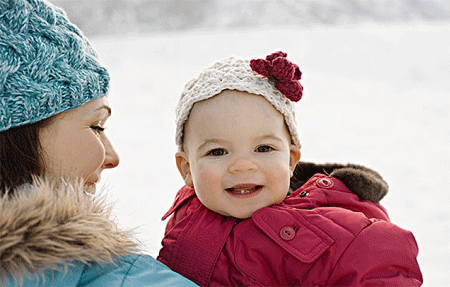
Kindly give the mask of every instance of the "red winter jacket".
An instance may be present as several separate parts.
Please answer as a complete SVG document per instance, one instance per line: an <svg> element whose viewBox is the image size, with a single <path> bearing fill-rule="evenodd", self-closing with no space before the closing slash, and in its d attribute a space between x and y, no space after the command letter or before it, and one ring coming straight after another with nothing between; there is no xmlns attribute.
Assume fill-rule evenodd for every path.
<svg viewBox="0 0 450 287"><path fill-rule="evenodd" d="M243 220L223 216L209 210L201 204L192 188L185 186L178 193L174 204L163 219L174 213L167 225L162 248L157 259L172 269L202 286L421 286L422 276L416 259L418 252L416 241L411 233L391 223L385 210L378 204L366 200L362 201L337 178L316 174L279 204L263 208L255 212L251 218Z"/></svg>

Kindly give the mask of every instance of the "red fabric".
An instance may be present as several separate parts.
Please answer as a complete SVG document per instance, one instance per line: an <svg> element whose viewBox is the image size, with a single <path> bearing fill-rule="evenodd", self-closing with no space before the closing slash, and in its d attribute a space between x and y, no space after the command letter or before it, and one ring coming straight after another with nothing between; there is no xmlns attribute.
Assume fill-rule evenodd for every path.
<svg viewBox="0 0 450 287"><path fill-rule="evenodd" d="M303 88L299 81L302 74L298 66L286 59L287 55L286 53L279 51L266 56L266 59L252 59L250 62L250 66L253 71L266 77L272 77L276 79L276 88L290 100L296 102L302 98L303 92Z"/></svg>
<svg viewBox="0 0 450 287"><path fill-rule="evenodd" d="M368 201L361 201L336 178L317 174L280 204L260 209L253 214L252 218L243 220L222 216L207 209L201 204L192 188L184 187L179 191L174 204L164 218L173 214L168 223L163 241L163 246L157 259L172 269L202 286L386 286L420 286L423 280L416 260L418 248L413 235L391 223L384 208ZM324 177L331 180L331 185L322 185Z"/></svg>

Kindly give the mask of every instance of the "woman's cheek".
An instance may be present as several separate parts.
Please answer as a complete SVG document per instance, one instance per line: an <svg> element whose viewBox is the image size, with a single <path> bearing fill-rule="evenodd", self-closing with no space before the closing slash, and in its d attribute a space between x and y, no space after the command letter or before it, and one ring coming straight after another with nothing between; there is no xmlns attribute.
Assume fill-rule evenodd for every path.
<svg viewBox="0 0 450 287"><path fill-rule="evenodd" d="M78 163L76 168L79 170L79 175L83 177L86 181L94 173L101 168L104 162L105 158L105 149L100 139L98 138L89 141L80 141L78 148L80 151L80 155L76 161Z"/></svg>

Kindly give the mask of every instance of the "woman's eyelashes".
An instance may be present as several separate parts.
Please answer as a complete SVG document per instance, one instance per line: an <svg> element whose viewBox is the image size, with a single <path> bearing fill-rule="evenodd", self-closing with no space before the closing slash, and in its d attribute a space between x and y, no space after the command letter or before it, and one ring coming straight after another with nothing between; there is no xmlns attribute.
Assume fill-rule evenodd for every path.
<svg viewBox="0 0 450 287"><path fill-rule="evenodd" d="M93 125L89 127L91 128L91 129L98 134L103 133L106 128L99 125Z"/></svg>

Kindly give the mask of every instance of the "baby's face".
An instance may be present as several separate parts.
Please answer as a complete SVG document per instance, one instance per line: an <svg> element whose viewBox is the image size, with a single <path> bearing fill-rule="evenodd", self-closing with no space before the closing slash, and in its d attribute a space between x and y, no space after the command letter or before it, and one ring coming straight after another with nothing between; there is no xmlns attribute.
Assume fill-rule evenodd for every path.
<svg viewBox="0 0 450 287"><path fill-rule="evenodd" d="M193 186L200 201L208 208L220 214L240 218L249 218L258 209L281 202L287 194L293 169L300 157L300 151L295 145L291 144L290 136L284 122L284 118L264 97L237 91L225 91L210 99L196 103L192 109L188 120L185 126L184 150L177 153L176 157L178 167L187 185Z"/></svg>

